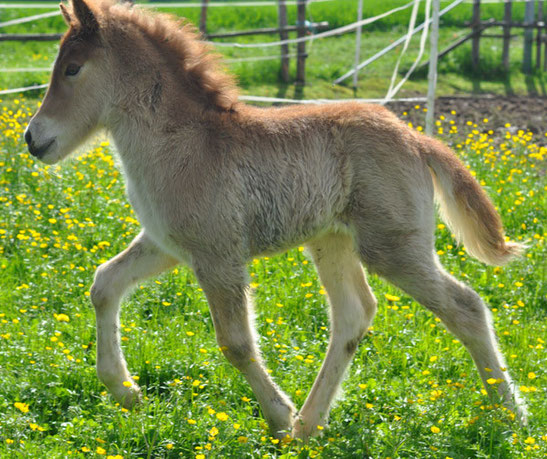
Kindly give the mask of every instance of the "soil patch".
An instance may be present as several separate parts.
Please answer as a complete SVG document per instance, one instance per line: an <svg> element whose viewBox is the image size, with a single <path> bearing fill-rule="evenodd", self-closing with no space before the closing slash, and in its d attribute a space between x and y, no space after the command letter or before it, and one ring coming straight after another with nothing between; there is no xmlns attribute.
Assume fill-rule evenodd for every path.
<svg viewBox="0 0 547 459"><path fill-rule="evenodd" d="M476 96L474 97L441 97L437 99L435 104L436 118L442 115L454 120L457 126L464 126L469 121L485 128L495 130L502 129L508 123L516 130L520 129L537 134L543 134L547 132L547 97L519 97L489 96ZM426 103L398 102L390 102L386 106L406 121L412 122L414 126L425 126L425 113L423 109ZM416 105L421 107L416 109ZM489 121L485 124L485 119Z"/></svg>

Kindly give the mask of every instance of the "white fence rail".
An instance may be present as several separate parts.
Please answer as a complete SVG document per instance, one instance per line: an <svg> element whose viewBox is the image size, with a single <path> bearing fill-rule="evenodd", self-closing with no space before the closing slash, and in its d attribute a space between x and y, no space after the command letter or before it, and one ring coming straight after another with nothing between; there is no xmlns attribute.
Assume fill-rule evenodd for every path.
<svg viewBox="0 0 547 459"><path fill-rule="evenodd" d="M390 86L385 98L381 99L350 99L355 101L380 103L384 104L391 100L406 81L419 62L423 54L429 25L432 21L430 17L430 9L431 1L435 2L437 9L440 0L426 0L426 20L421 25L414 27L420 0L411 0L410 2L375 16L363 19L359 16L357 21L341 27L324 32L298 38L258 43L237 43L217 42L212 44L217 47L230 47L243 49L276 47L283 45L301 43L318 39L333 37L355 31L359 34L360 28L414 6L410 17L408 33L359 64L356 62L353 68L333 82L338 84L354 75L354 87L357 72L403 43L404 47L394 70ZM399 83L395 85L398 67L402 56L408 47L411 37L421 30L423 30L418 57L411 68ZM328 100L324 99L300 100L254 96L241 96L241 100L252 102L310 104L341 102L341 100ZM280 2L272 1L243 1L239 2L210 2L207 7L223 7L250 6L254 7L269 6L277 6ZM11 20L0 23L0 27L4 27L38 20L59 15L59 11L55 11ZM39 3L0 4L0 8L57 8L57 4ZM166 7L202 7L201 2L183 3L160 3L142 4L141 7L161 8ZM258 61L281 58L281 55L270 55L227 59L227 63ZM1 90L0 95L18 93L46 88L47 84ZM42 68L23 68L19 69L0 69L0 72L41 72L49 70ZM429 73L429 103L432 109L431 95L434 91L437 72ZM467 3L471 0L454 0L448 6L438 13L441 17L463 2ZM396 99L400 101L425 101L425 97ZM438 36L438 28L434 28L431 40L436 43ZM500 3L504 0L482 0L483 3ZM335 0L310 0L309 3L321 3ZM288 5L296 5L298 1L284 1ZM361 42L357 39L355 56L359 56L357 48ZM431 50L436 53L436 44Z"/></svg>

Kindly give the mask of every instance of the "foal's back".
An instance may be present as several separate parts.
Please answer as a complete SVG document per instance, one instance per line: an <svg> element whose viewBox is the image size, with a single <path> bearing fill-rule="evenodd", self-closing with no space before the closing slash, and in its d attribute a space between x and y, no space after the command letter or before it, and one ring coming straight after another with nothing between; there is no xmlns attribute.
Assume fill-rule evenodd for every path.
<svg viewBox="0 0 547 459"><path fill-rule="evenodd" d="M408 208L417 208L415 186L420 185L431 189L431 179L419 154L417 137L390 112L382 107L351 103L321 106L262 109L241 106L237 116L238 132L229 153L242 185L242 196L246 201L245 216L253 254L285 248L295 243L301 243L323 232L352 226L357 218L394 218L408 214Z"/></svg>

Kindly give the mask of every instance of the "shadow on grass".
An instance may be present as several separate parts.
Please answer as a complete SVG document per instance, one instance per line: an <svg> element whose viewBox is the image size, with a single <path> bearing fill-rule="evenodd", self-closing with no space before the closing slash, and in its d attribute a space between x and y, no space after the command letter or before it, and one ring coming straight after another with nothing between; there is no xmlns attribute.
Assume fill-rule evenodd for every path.
<svg viewBox="0 0 547 459"><path fill-rule="evenodd" d="M468 80L471 84L473 94L479 94L485 92L484 83L498 83L502 84L506 95L510 96L515 94L514 83L518 87L523 81L528 96L547 95L544 79L545 73L538 69L534 69L533 73L529 75L523 75L520 61L511 61L509 68L505 68L501 60L501 56L490 53L481 53L478 67L474 68L471 57L471 49L467 44L444 56L439 62L439 79L444 74L455 73ZM411 76L412 81L427 79L428 71L428 65L422 65ZM403 68L400 73L405 74L409 68Z"/></svg>
<svg viewBox="0 0 547 459"><path fill-rule="evenodd" d="M290 84L286 83L280 83L278 86L278 91L276 95L277 98L286 98L286 95Z"/></svg>
<svg viewBox="0 0 547 459"><path fill-rule="evenodd" d="M535 79L533 75L526 75L525 77L525 81L528 92L531 95L538 95L538 90L535 83Z"/></svg>
<svg viewBox="0 0 547 459"><path fill-rule="evenodd" d="M286 98L288 97L296 100L300 100L304 99L304 89L305 85L294 82L292 83L278 83L278 90L276 94L276 98ZM288 96L289 89L293 88L293 92L292 96Z"/></svg>

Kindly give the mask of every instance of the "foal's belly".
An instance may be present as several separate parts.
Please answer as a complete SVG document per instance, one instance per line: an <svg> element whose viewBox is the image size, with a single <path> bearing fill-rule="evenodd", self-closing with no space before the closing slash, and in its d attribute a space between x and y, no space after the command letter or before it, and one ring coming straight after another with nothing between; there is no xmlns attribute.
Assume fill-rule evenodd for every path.
<svg viewBox="0 0 547 459"><path fill-rule="evenodd" d="M202 206L203 214L189 219L185 217L184 205L181 199L173 200L173 194L155 193L153 187L147 189L145 179L133 181L128 176L127 185L127 193L139 221L150 238L161 250L185 263L189 262L191 253L203 251L227 253L243 262L253 257L279 253L331 232L348 231L347 225L342 219L340 213L341 203L339 198L318 192L306 197L305 206L301 206L301 200L285 196L273 186L260 194L263 199L259 202L252 202L246 207L255 210L245 215L232 215L229 209L220 209ZM303 193L295 189L295 194L300 197Z"/></svg>

